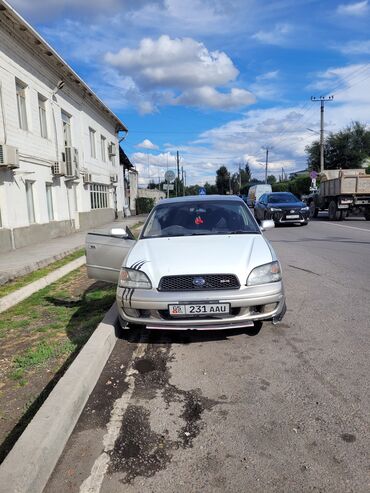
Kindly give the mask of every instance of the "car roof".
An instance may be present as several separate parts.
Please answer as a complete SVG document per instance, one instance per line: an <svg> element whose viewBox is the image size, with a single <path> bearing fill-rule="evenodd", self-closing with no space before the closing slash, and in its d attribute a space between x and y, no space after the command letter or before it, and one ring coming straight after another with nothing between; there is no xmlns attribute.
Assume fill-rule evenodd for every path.
<svg viewBox="0 0 370 493"><path fill-rule="evenodd" d="M181 203L184 202L205 201L203 202L212 201L236 201L244 203L244 201L239 196L235 195L194 195L190 196L185 196L160 200L157 205Z"/></svg>

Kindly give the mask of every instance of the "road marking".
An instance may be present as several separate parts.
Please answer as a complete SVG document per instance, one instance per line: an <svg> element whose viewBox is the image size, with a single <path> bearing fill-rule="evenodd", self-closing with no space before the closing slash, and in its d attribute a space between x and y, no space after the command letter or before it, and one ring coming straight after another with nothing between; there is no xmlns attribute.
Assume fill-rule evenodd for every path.
<svg viewBox="0 0 370 493"><path fill-rule="evenodd" d="M121 428L123 417L135 388L135 379L134 377L137 372L133 366L135 360L143 356L146 348L146 344L139 343L131 358L131 362L128 368L125 381L129 386L122 396L115 401L111 413L110 420L107 425L107 431L103 438L104 450L95 461L92 467L90 476L84 480L80 487L80 493L99 493L110 461L110 453L113 449Z"/></svg>
<svg viewBox="0 0 370 493"><path fill-rule="evenodd" d="M350 229L354 229L364 231L370 233L370 229L358 228L359 227L348 226L340 224L337 224L333 222L329 222L323 221L320 223L328 224L334 226L346 228Z"/></svg>

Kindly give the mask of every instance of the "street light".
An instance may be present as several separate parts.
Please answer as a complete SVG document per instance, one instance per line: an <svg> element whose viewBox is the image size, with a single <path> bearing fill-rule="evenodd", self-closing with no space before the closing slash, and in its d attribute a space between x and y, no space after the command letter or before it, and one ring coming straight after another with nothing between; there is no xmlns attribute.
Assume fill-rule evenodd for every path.
<svg viewBox="0 0 370 493"><path fill-rule="evenodd" d="M320 135L320 132L314 130L309 128L305 128L311 132L315 133L319 135Z"/></svg>

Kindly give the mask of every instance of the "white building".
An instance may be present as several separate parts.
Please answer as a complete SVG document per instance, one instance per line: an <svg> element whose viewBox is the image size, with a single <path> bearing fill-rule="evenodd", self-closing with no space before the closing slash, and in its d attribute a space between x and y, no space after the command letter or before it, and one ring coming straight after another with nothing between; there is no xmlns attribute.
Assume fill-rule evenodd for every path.
<svg viewBox="0 0 370 493"><path fill-rule="evenodd" d="M125 198L124 194L123 173L119 163L118 140L119 132L127 132L125 125L104 104L71 68L7 2L0 0L0 253L51 238L66 235L77 230L84 230L113 220L117 214L122 215Z"/></svg>

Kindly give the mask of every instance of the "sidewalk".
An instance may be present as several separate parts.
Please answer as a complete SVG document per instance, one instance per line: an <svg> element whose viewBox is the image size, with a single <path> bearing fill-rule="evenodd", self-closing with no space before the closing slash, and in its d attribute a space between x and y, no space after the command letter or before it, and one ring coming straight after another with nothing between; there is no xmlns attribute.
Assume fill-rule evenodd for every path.
<svg viewBox="0 0 370 493"><path fill-rule="evenodd" d="M0 285L5 283L11 279L21 276L45 266L79 249L84 247L87 231L81 231L68 236L55 238L43 243L31 245L26 247L9 252L2 253L0 256ZM116 221L95 227L91 230L108 230L113 227L118 227L131 226L146 219L147 215L144 214L116 220Z"/></svg>

